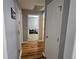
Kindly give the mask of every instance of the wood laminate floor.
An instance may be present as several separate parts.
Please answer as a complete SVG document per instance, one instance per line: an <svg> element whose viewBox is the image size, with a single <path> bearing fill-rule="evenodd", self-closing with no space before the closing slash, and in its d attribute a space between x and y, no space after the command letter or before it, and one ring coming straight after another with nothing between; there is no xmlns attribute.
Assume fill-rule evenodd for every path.
<svg viewBox="0 0 79 59"><path fill-rule="evenodd" d="M22 54L21 59L45 59L45 57L43 57L44 47L44 42L42 41L27 41L23 43L22 44Z"/></svg>

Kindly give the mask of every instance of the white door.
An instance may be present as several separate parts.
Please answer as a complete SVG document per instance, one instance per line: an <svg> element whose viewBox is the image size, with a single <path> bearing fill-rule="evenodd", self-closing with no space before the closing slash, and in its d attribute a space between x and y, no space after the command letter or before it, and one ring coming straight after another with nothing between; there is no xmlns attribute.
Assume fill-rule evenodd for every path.
<svg viewBox="0 0 79 59"><path fill-rule="evenodd" d="M60 37L61 29L62 19L63 5L63 1L61 0L53 0L52 2L47 5L47 9L46 13L47 11L46 18L46 32L45 45L45 54L47 58L48 59L58 59L58 53L59 47Z"/></svg>

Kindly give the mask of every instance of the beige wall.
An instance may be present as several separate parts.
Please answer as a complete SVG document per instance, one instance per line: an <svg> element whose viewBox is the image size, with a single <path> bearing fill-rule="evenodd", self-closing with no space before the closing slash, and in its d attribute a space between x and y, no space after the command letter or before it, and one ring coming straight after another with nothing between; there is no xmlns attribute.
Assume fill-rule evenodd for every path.
<svg viewBox="0 0 79 59"><path fill-rule="evenodd" d="M36 6L34 5L45 6L45 0L19 0L20 4L22 9L31 9L31 10Z"/></svg>
<svg viewBox="0 0 79 59"><path fill-rule="evenodd" d="M43 15L44 14L40 15L39 26L39 32L40 36L39 34L39 40L42 40L42 35L43 23Z"/></svg>
<svg viewBox="0 0 79 59"><path fill-rule="evenodd" d="M45 23L44 25L45 18L45 15L43 13L41 16L40 14L39 26L39 32L40 36L39 34L39 40L44 40L44 27Z"/></svg>
<svg viewBox="0 0 79 59"><path fill-rule="evenodd" d="M43 13L39 11L27 10L22 10L23 18L23 38L25 42L28 38L28 22L27 24L28 20L27 18L28 14L39 15L40 15L40 16L39 20L40 18L39 23L39 29L40 27L39 31L40 35L39 34L39 39L42 40L42 35L43 37L42 33L43 34L42 30L43 28Z"/></svg>
<svg viewBox="0 0 79 59"><path fill-rule="evenodd" d="M43 23L42 28L42 40L44 40L45 28L45 13L43 13L43 21L42 25Z"/></svg>

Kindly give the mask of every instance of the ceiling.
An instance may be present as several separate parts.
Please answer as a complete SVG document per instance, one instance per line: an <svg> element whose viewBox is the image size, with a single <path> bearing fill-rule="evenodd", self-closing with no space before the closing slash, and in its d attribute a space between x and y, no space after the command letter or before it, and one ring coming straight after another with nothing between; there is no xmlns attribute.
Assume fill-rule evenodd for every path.
<svg viewBox="0 0 79 59"><path fill-rule="evenodd" d="M19 0L20 6L22 9L27 9L34 10L32 9L37 10L44 9L45 4L45 0Z"/></svg>

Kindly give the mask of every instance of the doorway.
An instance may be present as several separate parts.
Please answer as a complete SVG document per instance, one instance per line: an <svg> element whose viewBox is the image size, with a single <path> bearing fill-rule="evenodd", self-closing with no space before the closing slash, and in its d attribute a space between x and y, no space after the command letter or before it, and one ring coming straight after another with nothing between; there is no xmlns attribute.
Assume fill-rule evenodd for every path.
<svg viewBox="0 0 79 59"><path fill-rule="evenodd" d="M44 40L45 42L44 38L45 34L44 35L45 31L44 33L45 27L45 0L32 0L34 1L30 0L26 1L25 0L23 1L27 3L25 3L26 5L27 6L23 5L26 7L22 9L22 13L23 27L23 41L21 45L22 49L22 58L31 59L37 59L44 58L45 59L44 55L43 57L44 49L44 43L45 45ZM28 4L29 7L27 7Z"/></svg>
<svg viewBox="0 0 79 59"><path fill-rule="evenodd" d="M28 15L28 41L32 41L39 40L39 15Z"/></svg>

